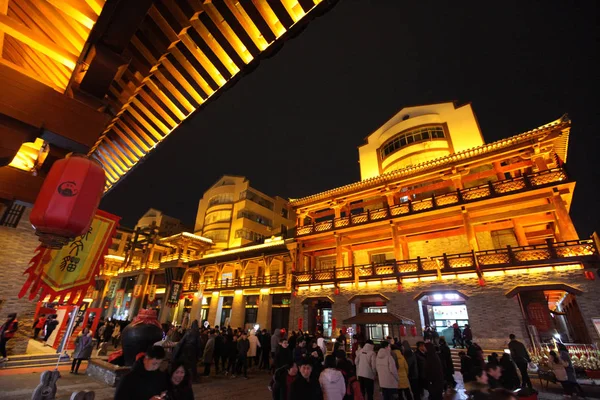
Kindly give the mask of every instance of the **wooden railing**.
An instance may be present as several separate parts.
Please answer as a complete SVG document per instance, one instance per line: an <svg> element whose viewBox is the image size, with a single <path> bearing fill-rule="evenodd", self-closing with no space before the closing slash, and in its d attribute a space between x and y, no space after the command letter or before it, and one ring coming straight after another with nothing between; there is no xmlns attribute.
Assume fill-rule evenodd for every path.
<svg viewBox="0 0 600 400"><path fill-rule="evenodd" d="M416 201L410 201L401 204L374 210L370 210L360 213L303 226L297 227L297 236L302 236L324 232L350 226L364 224L428 211L491 198L503 196L566 181L568 176L561 167L515 178L494 182L471 188L458 190L453 192Z"/></svg>
<svg viewBox="0 0 600 400"><path fill-rule="evenodd" d="M596 262L600 261L598 250L593 240L577 240L557 243L549 242L543 245L515 247L508 246L502 249L489 250L456 254L444 254L440 256L402 260L393 260L382 263L376 263L314 270L294 273L294 285L316 283L346 281L354 281L357 273L360 280L412 277L435 275L439 272L444 273L465 273L492 270L500 270L521 267L548 266L561 263Z"/></svg>
<svg viewBox="0 0 600 400"><path fill-rule="evenodd" d="M255 288L260 288L278 286L286 286L287 274L275 274L262 277L253 277L226 279L215 281L209 281L205 282L205 290L232 289ZM197 291L201 284L192 282L184 284L183 291Z"/></svg>

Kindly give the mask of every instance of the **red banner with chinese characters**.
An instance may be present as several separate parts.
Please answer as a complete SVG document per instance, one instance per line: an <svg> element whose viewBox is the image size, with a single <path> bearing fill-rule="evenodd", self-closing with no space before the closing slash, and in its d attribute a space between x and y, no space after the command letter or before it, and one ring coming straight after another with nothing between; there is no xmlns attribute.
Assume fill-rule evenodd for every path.
<svg viewBox="0 0 600 400"><path fill-rule="evenodd" d="M39 293L41 300L50 295L50 301L66 302L75 305L80 305L89 289L93 289L95 278L104 260L119 222L120 217L98 210L88 231L84 234L74 239L57 251L39 246L27 269L24 273L29 275L17 297L22 298L29 290L29 299L33 300Z"/></svg>

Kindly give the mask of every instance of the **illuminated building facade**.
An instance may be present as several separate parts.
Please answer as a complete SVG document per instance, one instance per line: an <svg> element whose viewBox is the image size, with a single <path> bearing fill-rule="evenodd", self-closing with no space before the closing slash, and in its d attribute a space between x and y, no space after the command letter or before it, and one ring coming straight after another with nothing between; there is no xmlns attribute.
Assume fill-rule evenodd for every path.
<svg viewBox="0 0 600 400"><path fill-rule="evenodd" d="M579 239L569 214L575 183L564 170L571 123L566 116L535 129L485 145L471 106L443 103L405 108L366 139L366 144L359 148L362 181L290 201L297 214L297 260L294 274L290 329L313 330L332 326L354 328L372 339L392 334L388 325L368 322L345 324L343 320L368 321L372 313L392 313L416 322L417 330L409 338L421 334L421 327L431 325L447 336L452 323L471 324L476 342L485 348L502 349L510 333L537 341L547 340L558 333L568 342L591 343L600 339L591 319L600 307L600 300L593 293L599 289L594 272L589 269L599 260L595 240Z"/></svg>
<svg viewBox="0 0 600 400"><path fill-rule="evenodd" d="M199 203L195 227L196 234L211 239L215 245L211 251L235 248L251 244L262 243L264 239L273 236L288 236L288 230L292 230L295 225L295 217L289 209L287 200L280 197L270 197L250 186L250 182L244 177L226 175L221 178L208 190L204 194Z"/></svg>

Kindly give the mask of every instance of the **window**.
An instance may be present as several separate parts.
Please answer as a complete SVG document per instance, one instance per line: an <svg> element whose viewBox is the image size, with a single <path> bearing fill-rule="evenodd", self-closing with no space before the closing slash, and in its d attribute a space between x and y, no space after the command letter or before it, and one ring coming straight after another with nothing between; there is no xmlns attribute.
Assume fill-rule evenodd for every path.
<svg viewBox="0 0 600 400"><path fill-rule="evenodd" d="M220 204L229 204L233 203L233 193L221 193L223 194L218 194L210 198L208 203L208 207L209 207Z"/></svg>
<svg viewBox="0 0 600 400"><path fill-rule="evenodd" d="M204 223L206 225L219 222L227 222L231 220L232 212L231 210L221 210L212 212L206 214Z"/></svg>
<svg viewBox="0 0 600 400"><path fill-rule="evenodd" d="M281 212L281 216L286 219L288 219L288 210L286 208L282 208Z"/></svg>
<svg viewBox="0 0 600 400"><path fill-rule="evenodd" d="M380 158L383 160L401 148L411 144L438 138L445 138L445 134L442 126L430 126L416 129L401 133L392 138L380 148Z"/></svg>
<svg viewBox="0 0 600 400"><path fill-rule="evenodd" d="M272 221L269 219L261 215L251 211L247 210L240 210L239 212L238 210L237 218L245 218L258 223L264 225L268 227L272 227Z"/></svg>
<svg viewBox="0 0 600 400"><path fill-rule="evenodd" d="M331 269L335 269L337 261L335 256L331 257L323 257L318 259L318 263L319 269L326 270Z"/></svg>
<svg viewBox="0 0 600 400"><path fill-rule="evenodd" d="M246 199L251 201L264 207L272 211L274 207L274 203L266 199L251 191L247 190L240 192L240 196L239 199L242 200Z"/></svg>
<svg viewBox="0 0 600 400"><path fill-rule="evenodd" d="M258 242L256 243L264 242L265 236L247 229L238 229L235 233L235 238L241 238L252 241L253 242Z"/></svg>
<svg viewBox="0 0 600 400"><path fill-rule="evenodd" d="M214 242L226 242L228 239L229 230L227 229L213 229L215 230L211 230L203 232L202 236L203 236L210 239Z"/></svg>
<svg viewBox="0 0 600 400"><path fill-rule="evenodd" d="M381 264L386 262L386 255L384 254L375 254L371 255L371 262L375 264Z"/></svg>

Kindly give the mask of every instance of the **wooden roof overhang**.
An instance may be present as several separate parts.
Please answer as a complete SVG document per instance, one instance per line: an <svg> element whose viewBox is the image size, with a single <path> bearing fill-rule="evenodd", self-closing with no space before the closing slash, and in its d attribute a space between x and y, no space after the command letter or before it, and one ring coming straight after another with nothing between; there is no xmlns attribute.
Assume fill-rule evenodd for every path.
<svg viewBox="0 0 600 400"><path fill-rule="evenodd" d="M535 145L552 145L562 161L566 159L566 152L571 122L565 114L559 119L537 128L508 138L433 160L414 166L394 171L375 177L298 199L293 199L289 202L299 213L319 210L340 201L349 202L379 195L383 196L386 191L396 189L419 182L435 179L448 179L452 169L459 170L482 164L499 156L522 155L527 149L531 149Z"/></svg>

